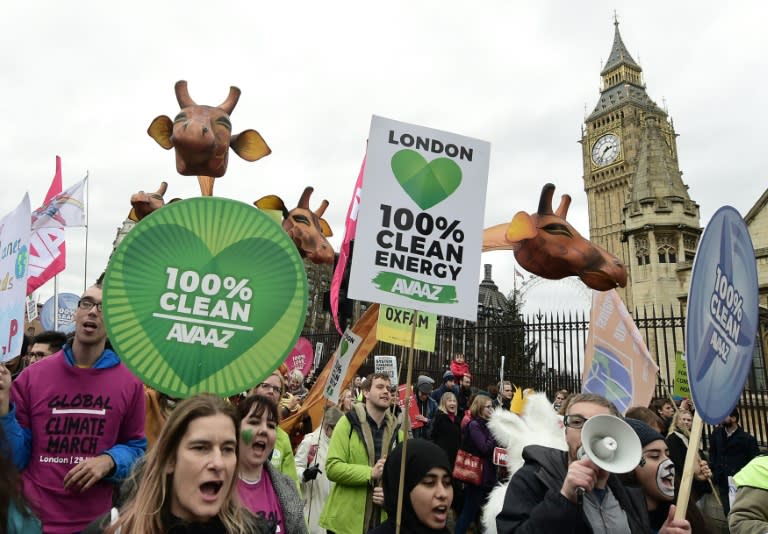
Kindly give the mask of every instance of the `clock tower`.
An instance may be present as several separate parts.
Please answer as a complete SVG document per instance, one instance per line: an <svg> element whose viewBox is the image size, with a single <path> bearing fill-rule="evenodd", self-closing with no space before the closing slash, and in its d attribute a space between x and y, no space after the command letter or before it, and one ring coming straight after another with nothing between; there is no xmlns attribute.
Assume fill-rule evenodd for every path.
<svg viewBox="0 0 768 534"><path fill-rule="evenodd" d="M691 264L701 230L699 226L699 206L690 199L679 168L675 129L667 114L647 94L640 66L627 51L620 35L618 21L614 21L615 33L610 55L601 73L600 97L593 111L587 116L582 131L583 180L588 202L590 239L621 258L627 267L629 276L626 288L618 290L629 311L646 306L663 306L676 305L686 299Z"/></svg>

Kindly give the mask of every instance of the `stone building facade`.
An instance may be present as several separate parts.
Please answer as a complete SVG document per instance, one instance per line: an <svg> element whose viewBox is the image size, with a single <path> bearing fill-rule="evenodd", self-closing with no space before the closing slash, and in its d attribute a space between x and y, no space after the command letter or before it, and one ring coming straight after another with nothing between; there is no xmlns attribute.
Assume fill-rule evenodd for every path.
<svg viewBox="0 0 768 534"><path fill-rule="evenodd" d="M674 124L665 110L659 107L647 94L641 67L627 51L615 20L614 39L609 57L601 73L600 97L593 111L586 118L581 137L584 186L588 202L590 239L622 258L629 273L627 287L618 290L630 313L656 313L681 309L686 303L693 262L702 230L698 205L689 195L679 164ZM758 271L761 313L760 335L763 355L768 354L768 189L744 217L754 244ZM765 376L765 362L756 354L755 369L761 368ZM652 353L670 352L660 347L648 346Z"/></svg>
<svg viewBox="0 0 768 534"><path fill-rule="evenodd" d="M616 21L614 39L609 57L600 74L602 79L600 97L592 113L587 116L582 132L583 181L588 200L590 239L622 258L629 271L628 285L618 291L630 311L644 307L678 306L686 296L691 266L700 234L699 205L690 198L679 165L674 125L665 110L661 109L647 94L640 65L632 58L622 40Z"/></svg>

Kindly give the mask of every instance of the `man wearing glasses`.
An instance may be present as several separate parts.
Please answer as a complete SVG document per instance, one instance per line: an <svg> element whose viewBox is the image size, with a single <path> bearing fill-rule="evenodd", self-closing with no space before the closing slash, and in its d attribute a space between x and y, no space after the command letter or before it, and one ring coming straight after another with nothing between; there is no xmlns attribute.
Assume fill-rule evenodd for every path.
<svg viewBox="0 0 768 534"><path fill-rule="evenodd" d="M147 444L144 435L145 399L142 383L121 363L117 355L107 347L107 337L102 314L102 289L99 281L83 293L74 316L75 331L72 343L28 368L11 384L7 370L0 365L0 421L12 447L14 463L22 472L23 492L35 513L42 521L45 532L79 532L111 506L113 485L128 476L134 462L144 453Z"/></svg>
<svg viewBox="0 0 768 534"><path fill-rule="evenodd" d="M581 444L581 430L587 419L600 414L619 415L613 404L603 397L592 394L577 394L568 399L563 420L568 451L564 451L536 445L527 446L523 451L524 466L515 473L508 486L502 510L496 517L497 532L530 532L611 533L648 533L650 529L645 501L641 491L625 488L617 477L601 469L586 457L579 459L577 454ZM579 499L580 488L584 491L583 498Z"/></svg>
<svg viewBox="0 0 768 534"><path fill-rule="evenodd" d="M34 337L30 344L30 347L26 354L27 360L26 364L30 365L38 361L59 351L66 342L66 336L63 332L53 331L45 331Z"/></svg>

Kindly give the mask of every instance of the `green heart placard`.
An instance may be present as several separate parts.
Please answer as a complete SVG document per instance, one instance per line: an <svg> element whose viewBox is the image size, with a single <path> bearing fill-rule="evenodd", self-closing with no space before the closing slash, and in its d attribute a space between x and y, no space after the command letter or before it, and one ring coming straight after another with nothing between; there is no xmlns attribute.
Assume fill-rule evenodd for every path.
<svg viewBox="0 0 768 534"><path fill-rule="evenodd" d="M110 341L125 364L147 384L174 397L186 397L202 392L230 395L247 390L273 371L293 348L303 326L307 301L307 283L303 263L292 241L277 223L252 206L229 199L200 197L170 204L143 220L123 240L110 261L104 282L104 318Z"/></svg>
<svg viewBox="0 0 768 534"><path fill-rule="evenodd" d="M422 210L426 210L438 204L450 196L458 187L462 180L462 170L452 159L443 157L437 158L429 162L418 152L408 149L403 149L393 155L391 161L391 168L397 180L403 189Z"/></svg>

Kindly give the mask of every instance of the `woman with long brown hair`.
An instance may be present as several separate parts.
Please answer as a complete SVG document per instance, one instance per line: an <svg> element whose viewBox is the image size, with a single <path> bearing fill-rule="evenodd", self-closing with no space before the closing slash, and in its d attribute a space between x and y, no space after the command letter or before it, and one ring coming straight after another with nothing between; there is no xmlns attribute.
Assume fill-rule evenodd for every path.
<svg viewBox="0 0 768 534"><path fill-rule="evenodd" d="M150 534L195 532L249 534L270 532L265 522L253 516L240 505L236 497L236 483L239 420L234 408L224 400L212 395L203 394L181 401L170 415L153 448L146 456L139 472L134 473L135 491L119 512L113 509L111 518L103 518L84 532L100 532L111 534L140 532Z"/></svg>

